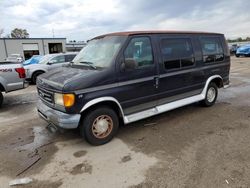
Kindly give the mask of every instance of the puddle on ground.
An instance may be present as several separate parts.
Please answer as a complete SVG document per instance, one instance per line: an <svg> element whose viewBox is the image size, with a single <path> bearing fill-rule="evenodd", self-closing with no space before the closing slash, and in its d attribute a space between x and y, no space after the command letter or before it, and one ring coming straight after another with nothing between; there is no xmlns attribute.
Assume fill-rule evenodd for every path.
<svg viewBox="0 0 250 188"><path fill-rule="evenodd" d="M73 157L79 158L85 156L87 153L87 151L83 150L79 151L78 151L73 154L75 156Z"/></svg>
<svg viewBox="0 0 250 188"><path fill-rule="evenodd" d="M33 142L29 143L30 144L23 145L17 148L19 150L27 150L32 151L39 148L52 142L55 134L50 132L46 129L42 127L34 127L33 130L34 139Z"/></svg>

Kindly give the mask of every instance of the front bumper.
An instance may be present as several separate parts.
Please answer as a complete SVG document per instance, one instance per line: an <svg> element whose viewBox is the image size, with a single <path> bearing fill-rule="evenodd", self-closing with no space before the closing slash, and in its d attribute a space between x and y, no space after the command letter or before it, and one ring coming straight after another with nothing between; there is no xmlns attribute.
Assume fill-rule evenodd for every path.
<svg viewBox="0 0 250 188"><path fill-rule="evenodd" d="M80 121L81 115L79 114L67 114L56 110L51 108L46 105L45 105L39 98L37 106L39 116L41 117L49 123L65 129L74 129L78 127Z"/></svg>

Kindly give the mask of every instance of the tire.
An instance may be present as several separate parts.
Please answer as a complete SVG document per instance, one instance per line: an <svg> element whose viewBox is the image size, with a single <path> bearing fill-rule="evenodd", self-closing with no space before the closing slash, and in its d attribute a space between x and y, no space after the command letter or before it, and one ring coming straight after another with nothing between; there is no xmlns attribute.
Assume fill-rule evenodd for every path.
<svg viewBox="0 0 250 188"><path fill-rule="evenodd" d="M80 132L81 134L89 144L97 146L102 145L112 140L116 133L117 133L119 126L119 119L115 111L112 109L108 107L104 106L100 106L90 111L85 115L80 124ZM100 124L98 124L98 120Z"/></svg>
<svg viewBox="0 0 250 188"><path fill-rule="evenodd" d="M240 56L241 55L235 54L235 55L238 59Z"/></svg>
<svg viewBox="0 0 250 188"><path fill-rule="evenodd" d="M0 94L0 109L3 103L3 95L1 91Z"/></svg>
<svg viewBox="0 0 250 188"><path fill-rule="evenodd" d="M218 89L217 85L213 82L211 82L208 86L206 93L205 99L202 101L201 102L202 106L208 107L213 106L217 99L218 93Z"/></svg>
<svg viewBox="0 0 250 188"><path fill-rule="evenodd" d="M36 84L37 77L45 72L36 72L34 73L33 74L31 80L32 84Z"/></svg>

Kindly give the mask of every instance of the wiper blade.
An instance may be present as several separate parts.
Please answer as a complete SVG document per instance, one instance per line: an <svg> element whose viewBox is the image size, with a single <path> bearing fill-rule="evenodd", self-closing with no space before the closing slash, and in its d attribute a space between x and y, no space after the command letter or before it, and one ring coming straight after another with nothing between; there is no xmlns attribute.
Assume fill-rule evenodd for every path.
<svg viewBox="0 0 250 188"><path fill-rule="evenodd" d="M88 66L96 70L97 68L98 67L94 66L92 62L83 61L81 62L78 63L89 65Z"/></svg>

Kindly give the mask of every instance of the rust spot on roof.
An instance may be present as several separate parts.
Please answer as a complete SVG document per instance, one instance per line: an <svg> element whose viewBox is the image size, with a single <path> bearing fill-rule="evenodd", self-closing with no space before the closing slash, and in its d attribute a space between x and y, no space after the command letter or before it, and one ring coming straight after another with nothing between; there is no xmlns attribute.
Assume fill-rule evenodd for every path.
<svg viewBox="0 0 250 188"><path fill-rule="evenodd" d="M118 32L110 33L98 36L92 39L104 38L102 37L111 36L128 36L132 35L149 34L206 34L223 35L219 33L208 32L194 31L182 31L166 30L150 30L148 31L132 31Z"/></svg>

